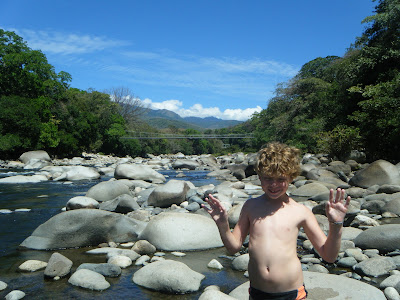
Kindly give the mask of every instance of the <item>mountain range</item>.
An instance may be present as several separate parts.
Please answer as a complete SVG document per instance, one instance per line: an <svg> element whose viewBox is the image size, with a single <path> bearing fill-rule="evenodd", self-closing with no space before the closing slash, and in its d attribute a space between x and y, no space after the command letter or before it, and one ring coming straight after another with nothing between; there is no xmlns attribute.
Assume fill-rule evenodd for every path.
<svg viewBox="0 0 400 300"><path fill-rule="evenodd" d="M176 113L172 111L164 109L156 110L150 109L146 109L146 111L141 117L144 121L154 128L161 129L172 127L187 129L191 128L197 130L202 131L206 129L217 129L231 127L242 123L242 121L232 120L224 120L214 117L208 117L204 118L196 117L181 117Z"/></svg>

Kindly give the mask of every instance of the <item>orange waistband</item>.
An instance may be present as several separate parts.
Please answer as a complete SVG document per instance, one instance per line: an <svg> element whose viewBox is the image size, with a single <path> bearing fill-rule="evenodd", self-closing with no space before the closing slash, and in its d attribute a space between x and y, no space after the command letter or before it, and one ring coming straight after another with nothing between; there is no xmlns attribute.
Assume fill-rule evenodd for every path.
<svg viewBox="0 0 400 300"><path fill-rule="evenodd" d="M296 300L302 300L306 299L307 294L305 288L304 284L303 286L301 286L298 290L298 292Z"/></svg>

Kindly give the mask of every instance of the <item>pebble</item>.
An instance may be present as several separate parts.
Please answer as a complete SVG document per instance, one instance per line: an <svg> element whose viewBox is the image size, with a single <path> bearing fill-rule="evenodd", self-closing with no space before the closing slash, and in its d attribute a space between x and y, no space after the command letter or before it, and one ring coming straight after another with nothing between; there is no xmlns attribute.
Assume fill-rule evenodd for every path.
<svg viewBox="0 0 400 300"><path fill-rule="evenodd" d="M387 300L400 300L400 296L397 290L393 287L388 287L384 289L384 295L386 296Z"/></svg>
<svg viewBox="0 0 400 300"><path fill-rule="evenodd" d="M19 266L18 269L22 271L29 271L34 272L38 270L46 268L47 264L47 262L45 262L37 260L29 260L27 261L26 261Z"/></svg>
<svg viewBox="0 0 400 300"><path fill-rule="evenodd" d="M132 265L132 261L129 257L122 255L115 255L111 257L110 257L107 262L118 266L121 268L124 268L128 267Z"/></svg>
<svg viewBox="0 0 400 300"><path fill-rule="evenodd" d="M182 257L186 256L186 254L181 252L173 251L175 252L171 252L171 254L177 257Z"/></svg>
<svg viewBox="0 0 400 300"><path fill-rule="evenodd" d="M147 255L142 255L142 256L138 258L135 262L135 265L139 266L140 265L145 265L145 262L146 264L149 260L150 262L150 257Z"/></svg>
<svg viewBox="0 0 400 300"><path fill-rule="evenodd" d="M21 299L25 297L25 293L19 290L14 290L12 291L5 296L5 299L8 300L16 300Z"/></svg>
<svg viewBox="0 0 400 300"><path fill-rule="evenodd" d="M212 259L208 264L207 267L214 269L222 270L223 268L222 264L217 260L216 259Z"/></svg>
<svg viewBox="0 0 400 300"><path fill-rule="evenodd" d="M0 291L1 291L7 288L8 285L4 282L2 281L0 281Z"/></svg>

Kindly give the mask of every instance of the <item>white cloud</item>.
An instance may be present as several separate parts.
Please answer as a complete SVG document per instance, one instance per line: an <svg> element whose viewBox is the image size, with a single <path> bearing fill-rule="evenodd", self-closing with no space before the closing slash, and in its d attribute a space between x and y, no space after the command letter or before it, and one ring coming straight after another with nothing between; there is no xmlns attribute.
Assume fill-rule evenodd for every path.
<svg viewBox="0 0 400 300"><path fill-rule="evenodd" d="M23 37L27 41L30 48L35 49L39 49L45 53L62 54L78 54L91 53L96 51L100 51L105 49L119 46L123 46L129 44L125 41L121 41L109 39L101 36L87 35L82 35L71 33L65 33L53 31L37 31L26 29L8 29Z"/></svg>
<svg viewBox="0 0 400 300"><path fill-rule="evenodd" d="M243 121L248 120L255 112L259 112L263 109L259 106L254 108L238 109L226 109L222 111L217 107L204 107L200 104L195 104L187 109L183 108L182 105L183 105L182 101L176 100L168 100L160 102L154 102L150 99L146 98L142 102L147 106L152 109L165 109L170 110L178 114L182 117L187 117L192 116L204 118L207 117L214 117L219 118L225 120L234 120Z"/></svg>
<svg viewBox="0 0 400 300"><path fill-rule="evenodd" d="M182 105L182 102L178 100L168 100L161 102L154 102L150 99L147 98L141 101L147 106L152 109L165 109L170 110L176 112L179 110Z"/></svg>

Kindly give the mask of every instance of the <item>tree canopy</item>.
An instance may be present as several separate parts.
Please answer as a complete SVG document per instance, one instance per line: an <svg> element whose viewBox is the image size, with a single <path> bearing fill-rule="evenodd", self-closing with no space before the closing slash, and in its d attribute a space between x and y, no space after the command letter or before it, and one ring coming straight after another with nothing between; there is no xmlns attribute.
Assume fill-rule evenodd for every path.
<svg viewBox="0 0 400 300"><path fill-rule="evenodd" d="M398 161L400 157L400 44L400 0L380 0L375 9L375 14L364 19L363 23L368 24L361 37L356 38L343 57L331 56L319 57L305 64L296 76L287 82L278 86L275 97L270 100L267 108L254 116L250 122L257 136L259 145L271 140L278 140L293 144L307 151L325 151L344 159L352 148L365 151L370 160L381 158Z"/></svg>

